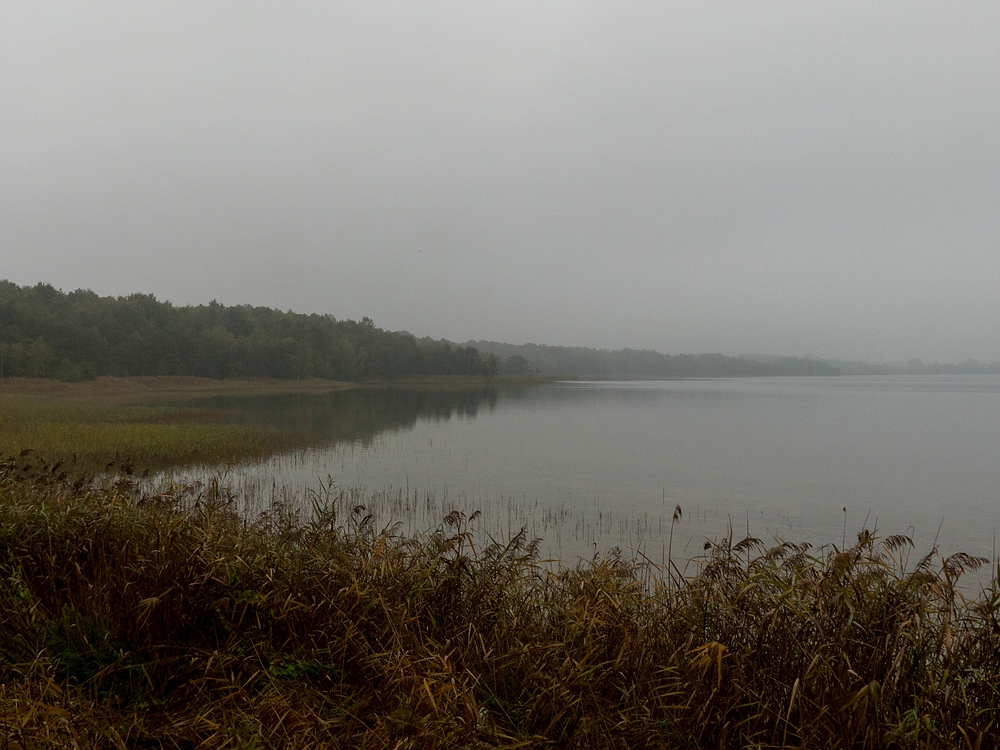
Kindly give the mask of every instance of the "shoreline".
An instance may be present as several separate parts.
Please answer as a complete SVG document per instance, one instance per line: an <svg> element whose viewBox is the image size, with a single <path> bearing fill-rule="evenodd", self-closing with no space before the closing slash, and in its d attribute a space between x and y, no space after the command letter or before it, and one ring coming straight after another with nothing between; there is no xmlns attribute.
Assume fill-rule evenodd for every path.
<svg viewBox="0 0 1000 750"><path fill-rule="evenodd" d="M186 400L215 396L260 396L287 393L308 395L362 389L407 388L459 388L522 385L538 385L555 381L547 378L524 377L444 376L437 375L393 380L339 381L316 378L293 380L258 378L217 379L189 376L134 376L128 377L102 376L93 380L73 382L39 378L0 378L0 396L23 396L49 398L68 401L76 400L126 403L164 397Z"/></svg>

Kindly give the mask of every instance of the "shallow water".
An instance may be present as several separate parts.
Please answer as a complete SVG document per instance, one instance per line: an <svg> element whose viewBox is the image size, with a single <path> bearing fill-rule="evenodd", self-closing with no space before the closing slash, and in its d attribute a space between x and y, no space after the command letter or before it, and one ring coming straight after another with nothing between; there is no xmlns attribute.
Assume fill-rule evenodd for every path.
<svg viewBox="0 0 1000 750"><path fill-rule="evenodd" d="M673 532L672 557L685 560L700 551L705 539L752 536L848 545L861 528L912 534L921 553L937 541L942 553L961 550L994 558L1000 491L1000 376L882 376L559 383L528 387L437 391L391 389L249 399L214 399L206 405L225 410L234 421L306 430L315 434L315 447L232 468L225 480L248 493L262 507L275 499L304 504L330 480L339 489L355 489L351 503L364 504L379 524L399 520L408 531L433 527L452 509L483 512L476 528L496 538L506 538L522 527L543 540L543 553L568 559L616 546L641 551L658 564L666 557L675 506L683 510Z"/></svg>

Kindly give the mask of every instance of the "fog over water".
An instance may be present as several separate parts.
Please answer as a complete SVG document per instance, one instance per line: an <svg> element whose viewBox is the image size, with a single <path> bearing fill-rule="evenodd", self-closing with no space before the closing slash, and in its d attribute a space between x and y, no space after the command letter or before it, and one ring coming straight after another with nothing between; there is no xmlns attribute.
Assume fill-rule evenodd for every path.
<svg viewBox="0 0 1000 750"><path fill-rule="evenodd" d="M734 354L757 352L881 360L1000 361L1000 138L1000 5L994 2L876 4L796 3L425 2L421 3L98 2L1 3L0 13L0 278L117 295L141 290L182 305L217 300L375 320L382 327L438 337Z"/></svg>

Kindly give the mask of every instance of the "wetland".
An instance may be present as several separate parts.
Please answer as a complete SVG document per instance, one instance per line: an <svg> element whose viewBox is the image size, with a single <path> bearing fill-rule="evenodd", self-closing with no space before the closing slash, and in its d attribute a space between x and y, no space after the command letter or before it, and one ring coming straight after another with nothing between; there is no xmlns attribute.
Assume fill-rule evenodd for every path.
<svg viewBox="0 0 1000 750"><path fill-rule="evenodd" d="M30 455L0 457L0 733L12 747L495 747L985 747L997 740L1000 597L992 542L998 383L994 377L882 378L519 383L472 380L368 386L181 380L30 384L0 399L5 439L38 424L39 455L66 449L69 426L97 425L89 450L115 445L120 457L89 483L74 481L55 463ZM176 424L215 430L195 453Z"/></svg>

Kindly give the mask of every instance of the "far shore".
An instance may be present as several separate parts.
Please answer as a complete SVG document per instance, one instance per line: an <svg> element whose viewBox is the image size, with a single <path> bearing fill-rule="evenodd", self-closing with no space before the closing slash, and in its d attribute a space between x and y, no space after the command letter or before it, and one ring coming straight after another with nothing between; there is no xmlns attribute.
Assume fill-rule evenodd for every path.
<svg viewBox="0 0 1000 750"><path fill-rule="evenodd" d="M37 378L12 378L0 379L0 395L34 396L48 399L70 401L89 401L109 403L138 403L159 400L190 400L214 396L253 396L291 393L308 395L367 388L419 387L424 388L462 388L507 385L533 385L551 381L542 378L524 377L431 376L393 380L353 381L339 381L317 378L290 380L266 378L246 378L218 379L188 376L147 376L125 377L102 376L90 381L70 382Z"/></svg>

